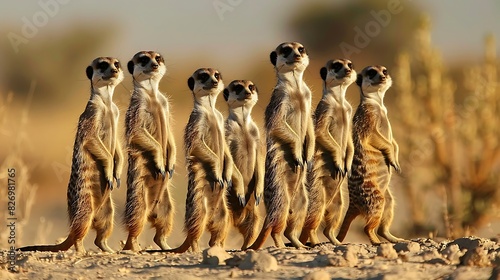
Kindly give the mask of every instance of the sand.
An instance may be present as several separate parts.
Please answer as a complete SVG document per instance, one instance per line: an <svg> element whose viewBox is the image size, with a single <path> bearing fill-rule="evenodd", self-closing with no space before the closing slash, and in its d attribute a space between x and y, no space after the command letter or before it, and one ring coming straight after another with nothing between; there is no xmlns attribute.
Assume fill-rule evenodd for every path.
<svg viewBox="0 0 500 280"><path fill-rule="evenodd" d="M0 251L0 279L181 279L185 280L198 279L376 279L500 279L500 244L498 240L473 237L467 237L454 240L437 242L430 239L414 239L407 243L387 244L376 246L365 244L348 244L337 246L326 243L311 249L278 248L270 247L256 251L225 251L220 248L207 249L201 253L185 253L181 254L165 253L135 253L124 251L111 254L98 252L89 247L86 255L79 255L72 249L66 252L51 253L47 252L17 252L15 273L9 272L9 252L5 250Z"/></svg>

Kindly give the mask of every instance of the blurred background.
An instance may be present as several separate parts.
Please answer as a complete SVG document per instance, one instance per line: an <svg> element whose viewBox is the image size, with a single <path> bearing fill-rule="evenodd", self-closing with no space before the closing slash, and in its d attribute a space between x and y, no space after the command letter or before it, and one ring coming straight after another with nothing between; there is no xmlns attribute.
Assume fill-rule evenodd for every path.
<svg viewBox="0 0 500 280"><path fill-rule="evenodd" d="M397 203L393 233L404 238L426 237L449 238L472 234L484 237L499 237L500 225L500 172L499 123L500 96L496 39L500 38L500 3L495 0L477 2L464 0L418 1L396 0L288 0L264 1L232 0L119 2L105 1L40 0L36 1L1 1L0 9L0 178L3 186L7 185L7 168L16 168L16 211L17 223L16 246L45 243L51 244L67 236L66 192L71 164L72 149L78 118L88 101L90 84L83 71L96 56L111 56L119 58L124 66L139 50L156 50L164 55L168 70L159 88L171 98L178 155L172 190L176 201L175 226L169 240L170 246L177 246L184 240L183 225L187 180L186 176L182 134L192 107L192 97L185 81L200 66L220 69L226 84L235 79L249 79L256 83L260 91L260 99L252 114L262 128L263 114L276 79L268 54L283 41L300 41L308 50L311 62L304 76L313 93L314 108L321 97L322 87L319 70L329 58L350 58L359 72L366 65L379 64L387 66L395 82L385 97L396 140L399 144L403 174L393 176L392 187ZM118 250L126 236L122 221L126 189L124 185L113 193L116 209L115 228L109 245ZM114 100L121 110L122 125L133 87L130 74L126 73L125 81L116 89ZM369 242L362 232L363 222L358 218L347 235L346 242ZM6 186L0 189L0 221L7 221L7 201ZM152 229L146 228L140 239L141 247L154 246ZM355 109L359 101L358 89L353 85L346 96ZM228 238L227 248L240 248L242 239L233 229L234 238ZM90 232L85 242L87 250L98 250L93 244L95 233ZM1 248L7 248L7 231L1 229ZM220 96L217 107L226 115L227 108ZM207 233L200 246L207 247Z"/></svg>

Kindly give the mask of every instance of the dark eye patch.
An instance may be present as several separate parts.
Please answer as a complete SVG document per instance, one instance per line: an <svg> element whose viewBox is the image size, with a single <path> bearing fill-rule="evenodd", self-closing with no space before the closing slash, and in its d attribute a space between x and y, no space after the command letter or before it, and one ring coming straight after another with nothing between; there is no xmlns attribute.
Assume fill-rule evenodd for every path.
<svg viewBox="0 0 500 280"><path fill-rule="evenodd" d="M337 61L338 62L334 62L332 65L332 69L336 72L340 71L343 67L343 64Z"/></svg>
<svg viewBox="0 0 500 280"><path fill-rule="evenodd" d="M299 47L298 50L300 54L303 54L305 52L305 48L303 47Z"/></svg>
<svg viewBox="0 0 500 280"><path fill-rule="evenodd" d="M115 62L114 64L115 68L120 69L121 66L119 62Z"/></svg>
<svg viewBox="0 0 500 280"><path fill-rule="evenodd" d="M110 65L109 64L109 63L105 61L101 61L103 62L99 62L97 65L97 68L102 72L103 72L107 69L108 69Z"/></svg>
<svg viewBox="0 0 500 280"><path fill-rule="evenodd" d="M216 72L214 75L214 77L218 80L220 80L220 74Z"/></svg>
<svg viewBox="0 0 500 280"><path fill-rule="evenodd" d="M283 47L281 50L281 54L282 54L286 57L288 57L292 51L293 51L291 47Z"/></svg>
<svg viewBox="0 0 500 280"><path fill-rule="evenodd" d="M144 67L146 64L150 62L150 58L147 56L142 56L138 58L138 62Z"/></svg>
<svg viewBox="0 0 500 280"><path fill-rule="evenodd" d="M159 63L163 62L163 60L162 56L158 55L155 57L156 62Z"/></svg>
<svg viewBox="0 0 500 280"><path fill-rule="evenodd" d="M240 84L239 84L234 87L234 91L237 93L239 93L244 90L244 87Z"/></svg>
<svg viewBox="0 0 500 280"><path fill-rule="evenodd" d="M248 87L248 88L250 91L254 91L255 90L255 86L252 84L251 83Z"/></svg>
<svg viewBox="0 0 500 280"><path fill-rule="evenodd" d="M374 69L370 69L366 72L367 76L371 79L373 78L377 75L377 71Z"/></svg>
<svg viewBox="0 0 500 280"><path fill-rule="evenodd" d="M387 73L389 72L385 69L381 72L385 75L389 74Z"/></svg>
<svg viewBox="0 0 500 280"><path fill-rule="evenodd" d="M209 75L206 73L200 73L198 76L198 80L199 80L203 83L204 83L209 79Z"/></svg>
<svg viewBox="0 0 500 280"><path fill-rule="evenodd" d="M350 62L346 65L350 68L348 69L353 69L353 64Z"/></svg>

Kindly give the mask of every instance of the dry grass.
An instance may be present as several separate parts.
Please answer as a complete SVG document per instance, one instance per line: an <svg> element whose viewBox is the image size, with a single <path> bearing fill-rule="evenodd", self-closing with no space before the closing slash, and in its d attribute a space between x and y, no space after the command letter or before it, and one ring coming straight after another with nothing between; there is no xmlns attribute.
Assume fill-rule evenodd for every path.
<svg viewBox="0 0 500 280"><path fill-rule="evenodd" d="M439 189L444 189L440 196L441 200L446 206L442 213L447 238L455 238L483 226L492 219L492 209L500 203L500 186L498 173L500 166L500 142L499 119L500 89L498 85L496 50L494 39L490 35L486 38L484 59L480 64L472 66L468 64L462 68L463 78L454 81L442 62L440 53L432 47L430 37L430 25L428 20L424 19L416 35L416 45L412 53L399 55L397 62L395 89L401 114L396 127L401 138L401 148L404 158L405 184L410 202L413 219L416 225L415 230L423 230L417 226L425 227L426 219L424 196L429 192L439 194Z"/></svg>

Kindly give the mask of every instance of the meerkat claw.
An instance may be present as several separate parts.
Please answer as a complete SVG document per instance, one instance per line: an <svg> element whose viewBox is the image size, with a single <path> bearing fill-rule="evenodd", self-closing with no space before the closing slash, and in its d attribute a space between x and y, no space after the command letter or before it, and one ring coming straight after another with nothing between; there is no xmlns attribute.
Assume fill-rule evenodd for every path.
<svg viewBox="0 0 500 280"><path fill-rule="evenodd" d="M255 195L255 204L257 207L260 203L262 195Z"/></svg>
<svg viewBox="0 0 500 280"><path fill-rule="evenodd" d="M118 189L120 187L121 183L121 179L120 178L116 178L115 176L116 183L117 181L116 188Z"/></svg>
<svg viewBox="0 0 500 280"><path fill-rule="evenodd" d="M307 163L307 170L310 171L312 170L313 166L313 161L312 160L310 161L306 161Z"/></svg>
<svg viewBox="0 0 500 280"><path fill-rule="evenodd" d="M238 198L240 205L244 207L246 204L246 200L244 196L242 195L238 195Z"/></svg>

